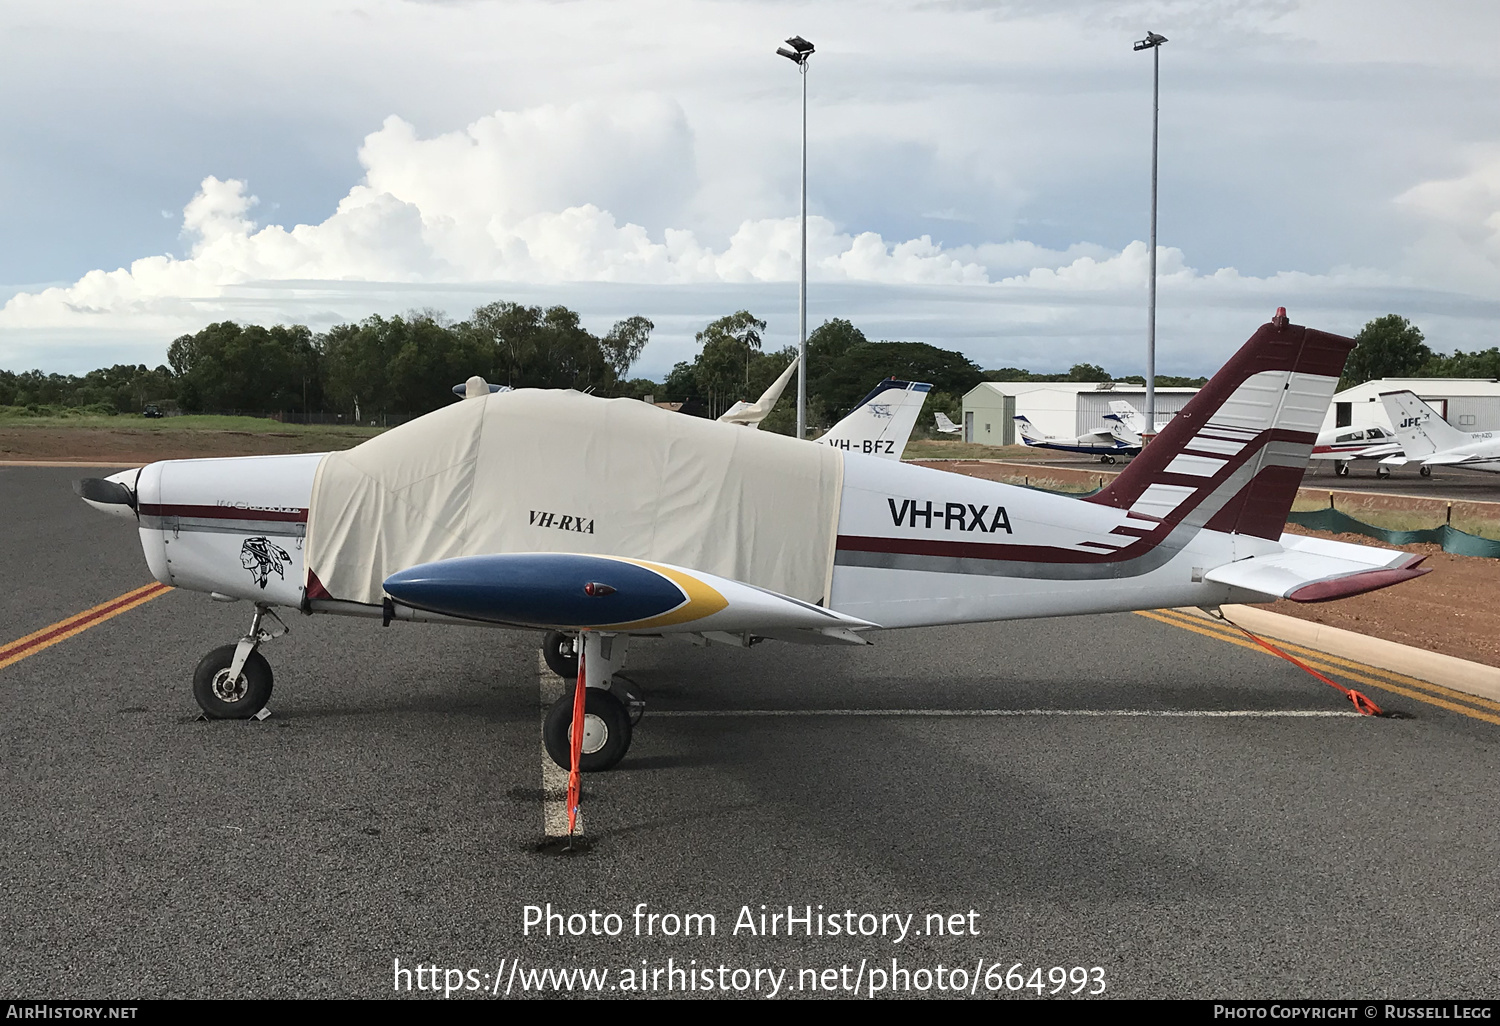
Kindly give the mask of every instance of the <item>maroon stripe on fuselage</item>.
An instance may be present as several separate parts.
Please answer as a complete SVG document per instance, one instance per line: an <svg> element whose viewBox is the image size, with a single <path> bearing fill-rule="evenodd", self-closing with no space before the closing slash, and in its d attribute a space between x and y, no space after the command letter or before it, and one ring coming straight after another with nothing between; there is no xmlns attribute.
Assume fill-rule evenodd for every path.
<svg viewBox="0 0 1500 1026"><path fill-rule="evenodd" d="M1068 563L1102 563L1137 555L1155 546L1134 543L1110 552L1085 552L1054 546L968 542L954 542L912 538L897 538L839 535L836 544L836 550L887 553L909 555L936 556L1015 562Z"/></svg>
<svg viewBox="0 0 1500 1026"><path fill-rule="evenodd" d="M283 522L306 523L308 514L306 509L278 510L221 505L155 504L144 503L139 506L139 513L144 516L173 516L206 519L245 520L262 520L272 522Z"/></svg>

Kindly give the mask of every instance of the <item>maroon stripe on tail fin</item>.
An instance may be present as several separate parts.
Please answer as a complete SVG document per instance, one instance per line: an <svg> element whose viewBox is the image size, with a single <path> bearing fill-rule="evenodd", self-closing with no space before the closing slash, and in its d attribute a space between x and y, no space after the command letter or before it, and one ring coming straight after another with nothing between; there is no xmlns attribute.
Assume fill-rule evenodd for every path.
<svg viewBox="0 0 1500 1026"><path fill-rule="evenodd" d="M1328 396L1354 344L1353 340L1294 325L1271 323L1262 326L1109 486L1087 500L1128 510L1146 496L1145 510L1160 513L1160 502L1176 503L1180 509L1196 508L1238 468L1248 463L1254 468L1247 485L1210 517L1208 529L1278 538L1305 468L1267 463L1264 449L1275 444L1282 462L1296 462L1297 447L1316 441L1316 426L1309 422L1322 391L1316 387L1293 390L1284 397L1274 379L1263 378L1239 392L1257 374L1292 372L1326 380ZM1193 490L1186 498L1176 498L1185 487ZM1163 486L1146 495L1153 485Z"/></svg>

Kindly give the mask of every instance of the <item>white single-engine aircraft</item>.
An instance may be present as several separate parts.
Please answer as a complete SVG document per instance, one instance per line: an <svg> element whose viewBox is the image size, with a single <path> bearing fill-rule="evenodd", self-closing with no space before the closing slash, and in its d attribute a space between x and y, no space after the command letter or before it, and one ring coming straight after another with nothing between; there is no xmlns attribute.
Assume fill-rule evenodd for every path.
<svg viewBox="0 0 1500 1026"><path fill-rule="evenodd" d="M1384 459L1382 465L1401 465L1411 461L1420 461L1419 475L1429 477L1433 466L1453 466L1489 472L1500 472L1500 431L1464 432L1453 427L1432 407L1409 390L1384 393L1380 396L1404 453Z"/></svg>
<svg viewBox="0 0 1500 1026"><path fill-rule="evenodd" d="M1283 525L1352 341L1288 323L1281 313L1250 339L1110 486L1082 500L911 465L667 412L637 401L533 389L475 396L387 431L349 450L324 454L164 461L76 486L99 509L136 519L148 567L165 584L255 604L248 635L204 655L194 674L194 696L210 718L246 718L261 711L271 694L273 673L258 647L275 635L265 624L277 605L317 614L533 629L581 639L582 769L605 770L626 754L633 733L631 712L612 689L632 637L659 636L743 646L762 640L861 646L882 629L1240 602L1323 601L1392 585L1424 573L1419 555L1282 533ZM569 766L575 697L565 697L547 716L543 741L558 764Z"/></svg>
<svg viewBox="0 0 1500 1026"><path fill-rule="evenodd" d="M1037 430L1025 415L1017 415L1013 418L1023 443L1028 446L1082 454L1097 455L1102 463L1113 464L1118 456L1133 456L1139 453L1141 447L1138 438L1134 445L1119 436L1116 423L1072 438L1046 435ZM1115 419L1115 415L1109 413L1106 418Z"/></svg>

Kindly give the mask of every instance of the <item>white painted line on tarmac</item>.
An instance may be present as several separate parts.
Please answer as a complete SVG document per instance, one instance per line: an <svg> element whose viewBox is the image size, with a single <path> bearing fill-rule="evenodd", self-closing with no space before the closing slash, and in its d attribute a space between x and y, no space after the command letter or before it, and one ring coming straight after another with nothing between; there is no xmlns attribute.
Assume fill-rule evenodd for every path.
<svg viewBox="0 0 1500 1026"><path fill-rule="evenodd" d="M565 837L569 834L567 821L566 798L569 774L555 763L547 752L544 742L541 747L541 784L543 795L543 817L544 835L548 837ZM564 693L563 683L547 666L540 650L537 655L541 721L544 725L548 710ZM585 831L581 809L576 818L576 833L580 835Z"/></svg>
<svg viewBox="0 0 1500 1026"><path fill-rule="evenodd" d="M651 718L668 717L809 717L832 716L873 717L1106 717L1165 718L1365 718L1358 711L1326 710L1177 710L1021 709L809 709L803 710L762 709L758 710L652 710Z"/></svg>

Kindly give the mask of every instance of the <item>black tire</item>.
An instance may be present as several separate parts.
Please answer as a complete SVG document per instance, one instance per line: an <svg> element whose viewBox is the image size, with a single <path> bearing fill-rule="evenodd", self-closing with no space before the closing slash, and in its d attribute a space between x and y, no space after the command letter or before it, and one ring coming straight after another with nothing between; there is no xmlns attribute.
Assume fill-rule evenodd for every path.
<svg viewBox="0 0 1500 1026"><path fill-rule="evenodd" d="M1103 455L1101 458L1101 462L1107 465L1112 465L1117 461L1113 455Z"/></svg>
<svg viewBox="0 0 1500 1026"><path fill-rule="evenodd" d="M556 674L568 681L576 681L579 669L578 658L575 647L575 636L560 631L548 631L543 640L543 653L546 664Z"/></svg>
<svg viewBox="0 0 1500 1026"><path fill-rule="evenodd" d="M216 648L203 657L194 672L194 696L206 716L211 719L249 719L266 707L272 693L273 675L270 665L257 649L249 655L234 687L227 684L228 670L233 661L237 645L231 644Z"/></svg>
<svg viewBox="0 0 1500 1026"><path fill-rule="evenodd" d="M1378 467L1376 471L1376 477L1380 479L1385 479L1391 477L1391 472L1388 468L1382 467Z"/></svg>
<svg viewBox="0 0 1500 1026"><path fill-rule="evenodd" d="M630 745L633 733L629 715L622 703L606 690L588 687L585 698L585 740L580 762L581 772L597 772L610 769L624 757ZM549 709L543 728L545 748L555 763L566 771L571 769L570 738L574 693L570 690Z"/></svg>
<svg viewBox="0 0 1500 1026"><path fill-rule="evenodd" d="M1419 475L1422 477L1430 477L1432 472L1431 467L1424 465L1419 468Z"/></svg>
<svg viewBox="0 0 1500 1026"><path fill-rule="evenodd" d="M1350 472L1349 464L1346 462L1339 462L1335 464L1336 474L1339 476L1348 476Z"/></svg>

